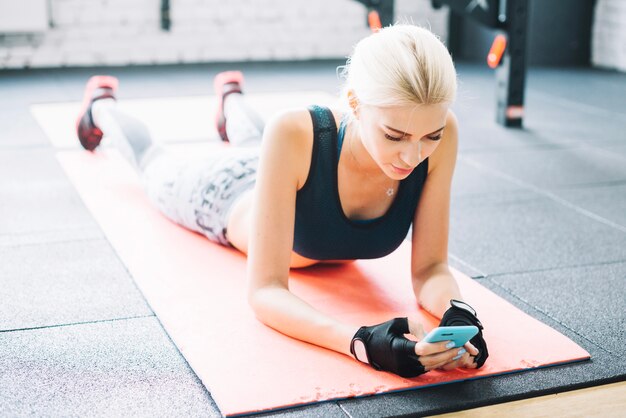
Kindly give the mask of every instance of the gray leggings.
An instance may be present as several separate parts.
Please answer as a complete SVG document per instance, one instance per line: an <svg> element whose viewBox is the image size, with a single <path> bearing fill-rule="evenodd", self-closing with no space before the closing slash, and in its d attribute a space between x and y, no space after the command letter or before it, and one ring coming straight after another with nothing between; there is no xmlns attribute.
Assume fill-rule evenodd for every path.
<svg viewBox="0 0 626 418"><path fill-rule="evenodd" d="M148 130L142 122L120 111L112 100L95 101L92 110L95 124L110 138L124 157L139 171L146 193L153 204L170 220L188 229L201 233L212 241L225 245L230 245L226 233L230 212L237 199L254 186L256 177L263 126L261 119L246 106L241 95L230 94L226 103L227 131L231 144L207 157L191 159L172 155L160 146L152 142ZM247 146L236 146L243 143Z"/></svg>

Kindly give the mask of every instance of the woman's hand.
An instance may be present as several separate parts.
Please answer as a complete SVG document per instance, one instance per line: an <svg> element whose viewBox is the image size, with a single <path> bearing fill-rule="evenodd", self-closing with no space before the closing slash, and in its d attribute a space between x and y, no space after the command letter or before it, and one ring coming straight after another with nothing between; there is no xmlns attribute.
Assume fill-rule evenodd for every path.
<svg viewBox="0 0 626 418"><path fill-rule="evenodd" d="M447 371L457 368L461 368L476 369L477 365L474 359L480 351L469 342L464 345L465 352L457 358L457 355L449 362L437 368Z"/></svg>
<svg viewBox="0 0 626 418"><path fill-rule="evenodd" d="M478 332L470 341L471 345L477 349L477 353L471 356L472 361L476 364L476 368L482 367L489 355L486 343L483 336L483 325L478 319L476 312L468 303L453 299L450 302L451 306L444 314L439 326L477 326Z"/></svg>
<svg viewBox="0 0 626 418"><path fill-rule="evenodd" d="M460 348L450 348L447 341L435 343L429 343L421 341L417 342L407 339L404 334L411 334L419 340L425 335L421 324L411 321L406 318L396 318L378 325L361 327L353 337L351 345L351 352L357 360L370 364L373 368L394 373L404 377L414 377L453 362L453 358L459 356ZM456 360L463 360L463 353Z"/></svg>
<svg viewBox="0 0 626 418"><path fill-rule="evenodd" d="M419 341L415 347L415 351L418 356L426 371L434 369L449 370L460 367L469 368L476 368L473 356L478 355L478 350L469 342L462 348L447 348L447 341L434 343ZM424 339L425 333L421 324L413 321L409 321L410 333L420 340Z"/></svg>

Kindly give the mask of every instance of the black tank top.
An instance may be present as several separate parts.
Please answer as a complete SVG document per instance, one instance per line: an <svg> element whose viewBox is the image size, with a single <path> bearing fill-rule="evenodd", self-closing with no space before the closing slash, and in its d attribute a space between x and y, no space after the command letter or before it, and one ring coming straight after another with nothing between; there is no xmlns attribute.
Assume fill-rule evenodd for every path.
<svg viewBox="0 0 626 418"><path fill-rule="evenodd" d="M334 260L367 259L382 257L394 251L406 237L414 216L428 170L428 159L424 160L407 178L401 181L393 203L387 212L379 218L367 221L356 221L348 219L344 213L339 199L337 169L345 128L343 120L338 134L333 114L328 108L312 105L309 109L313 122L314 136L310 169L305 185L297 192L294 237L294 251L300 255L314 260Z"/></svg>

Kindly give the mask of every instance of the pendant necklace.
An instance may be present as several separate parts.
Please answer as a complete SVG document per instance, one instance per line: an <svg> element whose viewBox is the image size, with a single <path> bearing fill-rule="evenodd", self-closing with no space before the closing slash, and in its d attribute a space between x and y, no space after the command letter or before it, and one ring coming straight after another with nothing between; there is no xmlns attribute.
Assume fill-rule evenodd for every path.
<svg viewBox="0 0 626 418"><path fill-rule="evenodd" d="M352 136L350 136L349 139L349 145L348 147L351 155L354 160L357 164L361 170L361 171L365 173L367 177L371 180L373 179L370 175L363 167L355 156L352 150ZM395 188L393 185L394 180L392 180L392 186L386 188L385 194L389 197L392 197L395 193Z"/></svg>

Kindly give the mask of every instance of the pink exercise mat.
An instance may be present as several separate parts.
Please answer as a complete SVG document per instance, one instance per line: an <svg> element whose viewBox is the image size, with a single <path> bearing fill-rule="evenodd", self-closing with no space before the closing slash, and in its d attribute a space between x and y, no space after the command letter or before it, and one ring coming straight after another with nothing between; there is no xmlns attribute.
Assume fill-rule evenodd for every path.
<svg viewBox="0 0 626 418"><path fill-rule="evenodd" d="M588 353L566 337L524 313L460 272L454 271L465 298L476 308L485 327L484 335L489 344L490 356L484 367L476 371L431 372L413 379L407 379L383 372L378 372L346 356L286 337L258 322L247 305L245 293L245 258L235 250L221 247L172 223L151 206L144 194L137 176L115 151L97 152L67 151L58 153L58 158L83 200L134 279L171 338L210 392L223 414L228 416L266 411L329 400L364 396L512 372L588 359ZM292 271L291 290L320 310L355 325L375 324L399 316L406 316L423 322L428 330L439 323L435 318L417 308L410 282L410 243L405 243L394 253L382 259L360 261L345 266L322 266Z"/></svg>

